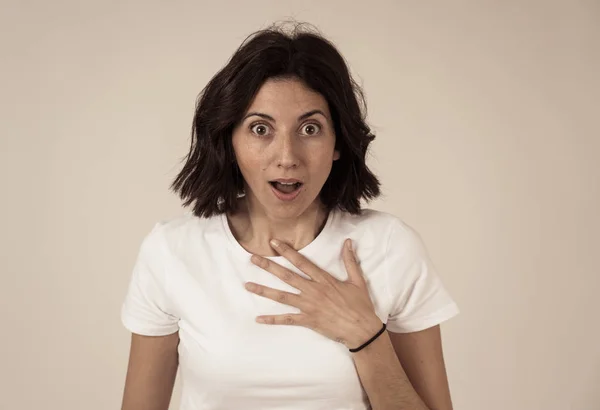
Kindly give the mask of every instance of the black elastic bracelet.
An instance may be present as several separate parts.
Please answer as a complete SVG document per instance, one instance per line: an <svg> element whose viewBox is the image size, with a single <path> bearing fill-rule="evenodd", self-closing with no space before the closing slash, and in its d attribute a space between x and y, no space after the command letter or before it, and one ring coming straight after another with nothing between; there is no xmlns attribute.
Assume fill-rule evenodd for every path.
<svg viewBox="0 0 600 410"><path fill-rule="evenodd" d="M357 348L349 349L349 351L353 353L357 352L361 350L365 347L367 346L379 337L386 329L386 325L384 322L383 325L380 331L374 336L362 345Z"/></svg>

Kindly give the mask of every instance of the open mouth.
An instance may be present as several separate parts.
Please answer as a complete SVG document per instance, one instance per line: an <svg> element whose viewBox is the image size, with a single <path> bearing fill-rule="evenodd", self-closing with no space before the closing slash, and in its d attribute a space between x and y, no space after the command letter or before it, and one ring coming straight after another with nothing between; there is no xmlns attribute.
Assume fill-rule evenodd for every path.
<svg viewBox="0 0 600 410"><path fill-rule="evenodd" d="M284 194L291 194L297 191L302 186L302 182L287 182L273 181L269 181L270 184L278 191Z"/></svg>

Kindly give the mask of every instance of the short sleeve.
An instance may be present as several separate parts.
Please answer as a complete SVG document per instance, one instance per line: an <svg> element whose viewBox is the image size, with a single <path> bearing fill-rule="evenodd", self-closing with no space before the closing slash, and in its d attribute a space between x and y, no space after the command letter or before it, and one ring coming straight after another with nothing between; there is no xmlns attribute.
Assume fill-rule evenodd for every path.
<svg viewBox="0 0 600 410"><path fill-rule="evenodd" d="M169 308L164 256L166 252L165 247L166 243L162 237L159 224L156 224L152 230L143 240L132 272L129 285L121 311L121 319L124 326L133 333L149 336L161 336L175 333L178 329L178 318L169 313Z"/></svg>
<svg viewBox="0 0 600 410"><path fill-rule="evenodd" d="M388 320L387 327L391 332L404 333L420 331L437 325L453 317L459 313L458 307L447 291L437 273L436 269L420 236L414 229L399 220L393 227L389 239L386 258L386 271L388 275L388 294L390 298L391 309Z"/></svg>

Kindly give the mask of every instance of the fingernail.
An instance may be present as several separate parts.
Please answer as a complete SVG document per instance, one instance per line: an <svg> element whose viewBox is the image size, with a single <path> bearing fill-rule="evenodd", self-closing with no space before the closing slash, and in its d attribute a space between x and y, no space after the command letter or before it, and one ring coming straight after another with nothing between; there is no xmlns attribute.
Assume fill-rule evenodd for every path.
<svg viewBox="0 0 600 410"><path fill-rule="evenodd" d="M255 289L255 285L252 283L249 282L245 284L245 287L246 289L251 291Z"/></svg>
<svg viewBox="0 0 600 410"><path fill-rule="evenodd" d="M353 248L352 241L351 239L347 239L346 244L346 246L349 252L351 260L355 262L357 262L357 259L356 254Z"/></svg>
<svg viewBox="0 0 600 410"><path fill-rule="evenodd" d="M275 247L279 247L280 246L280 242L278 240L274 239L273 238L270 242L271 245Z"/></svg>

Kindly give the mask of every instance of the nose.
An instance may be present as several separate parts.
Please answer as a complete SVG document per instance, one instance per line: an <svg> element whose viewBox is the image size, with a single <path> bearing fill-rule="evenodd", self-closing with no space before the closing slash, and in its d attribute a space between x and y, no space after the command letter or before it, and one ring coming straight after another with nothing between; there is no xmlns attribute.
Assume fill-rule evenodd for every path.
<svg viewBox="0 0 600 410"><path fill-rule="evenodd" d="M286 136L281 137L277 145L277 152L276 156L277 160L277 166L280 168L296 168L299 164L299 159L297 143L296 139L292 136Z"/></svg>

